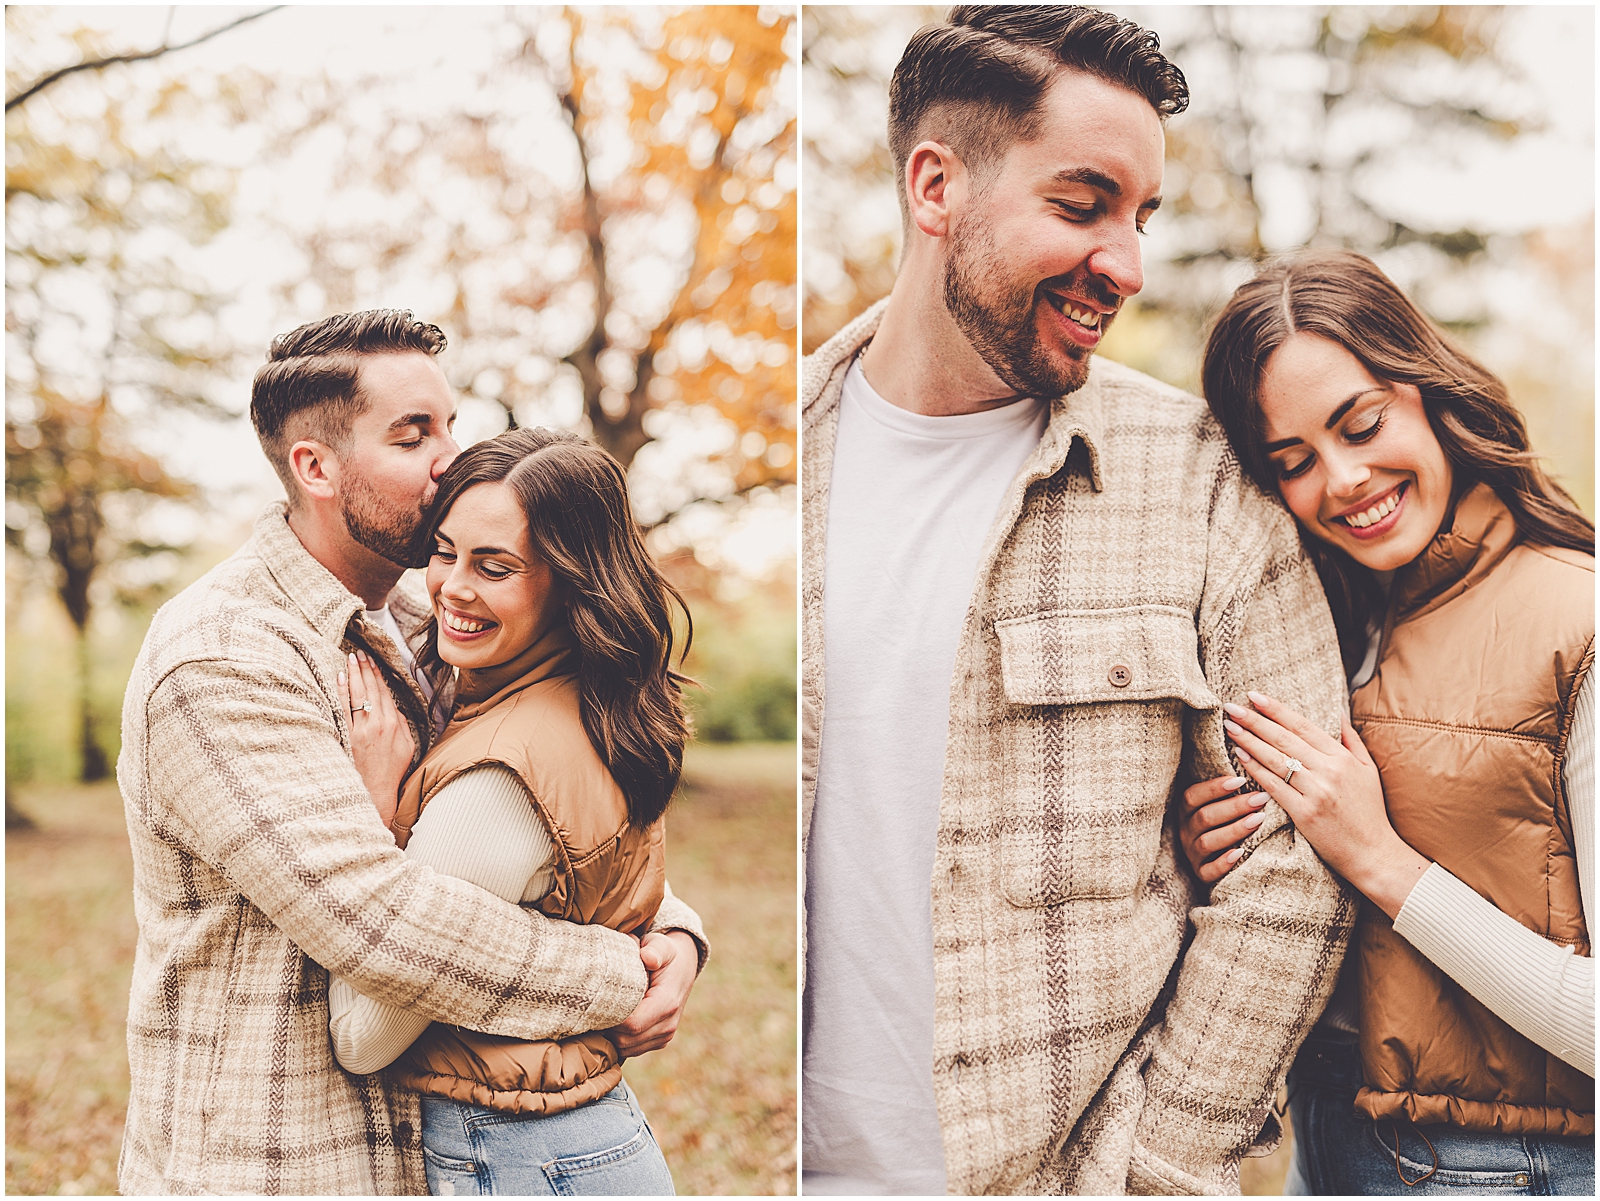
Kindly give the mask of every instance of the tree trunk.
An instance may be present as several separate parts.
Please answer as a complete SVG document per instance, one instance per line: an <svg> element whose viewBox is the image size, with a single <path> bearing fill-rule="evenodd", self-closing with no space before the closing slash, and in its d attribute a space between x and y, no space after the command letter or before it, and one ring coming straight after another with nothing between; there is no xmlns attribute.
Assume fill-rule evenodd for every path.
<svg viewBox="0 0 1600 1201"><path fill-rule="evenodd" d="M80 780L85 783L97 782L108 778L109 768L105 754L95 737L91 698L91 666L87 626L80 626L77 630L79 708L80 712L80 747L81 763Z"/></svg>
<svg viewBox="0 0 1600 1201"><path fill-rule="evenodd" d="M16 830L27 830L35 828L36 824L33 819L16 807L11 799L12 787L7 778L5 789L5 829L9 831Z"/></svg>

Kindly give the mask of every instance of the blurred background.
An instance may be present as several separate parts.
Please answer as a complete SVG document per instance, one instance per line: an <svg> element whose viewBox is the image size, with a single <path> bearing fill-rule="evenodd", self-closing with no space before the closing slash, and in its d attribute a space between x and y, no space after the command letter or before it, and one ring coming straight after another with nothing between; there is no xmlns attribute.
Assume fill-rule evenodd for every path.
<svg viewBox="0 0 1600 1201"><path fill-rule="evenodd" d="M1101 6L1159 33L1163 49L1188 76L1192 104L1168 123L1163 204L1143 245L1147 285L1124 308L1100 353L1195 392L1209 320L1262 256L1309 246L1343 246L1367 253L1432 316L1507 382L1547 468L1594 515L1594 11L1592 7L1172 6ZM888 80L911 33L942 18L948 6L806 6L803 15L804 176L803 348L807 354L891 287L900 244L900 218L886 139Z"/></svg>
<svg viewBox="0 0 1600 1201"><path fill-rule="evenodd" d="M778 1193L794 1191L795 455L796 16L793 7L506 8L8 7L6 17L6 821L7 827L6 1192L63 1194L112 1192L128 1079L122 1033L134 939L129 858L114 770L122 688L153 609L244 541L261 506L282 493L246 419L250 379L273 334L338 311L399 306L443 327L451 342L441 362L462 404L456 437L465 445L515 425L557 425L591 435L627 466L637 516L659 561L688 597L695 617L692 702L698 733L671 821L673 886L702 913L714 947L676 1042L629 1067L682 1193Z"/></svg>
<svg viewBox="0 0 1600 1201"><path fill-rule="evenodd" d="M1364 252L1507 383L1547 469L1594 516L1594 11L1593 7L1101 6L1159 33L1164 51L1188 76L1192 105L1168 122L1164 201L1143 242L1146 287L1120 314L1100 353L1198 393L1200 357L1210 320L1263 256L1309 246L1343 246ZM809 353L891 288L900 246L900 217L886 135L888 81L910 35L923 24L942 20L949 6L806 6L803 12L803 353ZM1276 1155L1244 1162L1244 1193L1281 1193L1290 1143Z"/></svg>

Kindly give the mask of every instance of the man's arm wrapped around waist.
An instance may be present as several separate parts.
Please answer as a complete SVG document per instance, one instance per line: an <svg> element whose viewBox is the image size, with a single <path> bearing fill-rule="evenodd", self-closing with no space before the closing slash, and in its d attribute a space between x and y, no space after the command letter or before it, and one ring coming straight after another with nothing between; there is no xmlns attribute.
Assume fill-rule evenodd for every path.
<svg viewBox="0 0 1600 1201"><path fill-rule="evenodd" d="M123 783L138 798L130 812L164 842L175 843L244 896L308 955L370 997L497 1033L528 1038L556 1037L615 1024L629 1014L644 993L646 978L633 939L607 928L552 920L407 860L382 823L340 738L330 700L311 677L283 664L210 659L186 662L166 674L151 692L145 708L146 781Z"/></svg>

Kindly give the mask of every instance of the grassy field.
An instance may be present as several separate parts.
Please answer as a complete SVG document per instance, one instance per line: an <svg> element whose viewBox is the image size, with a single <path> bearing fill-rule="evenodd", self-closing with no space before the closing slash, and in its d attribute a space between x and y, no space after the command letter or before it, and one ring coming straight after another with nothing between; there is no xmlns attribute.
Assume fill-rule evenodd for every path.
<svg viewBox="0 0 1600 1201"><path fill-rule="evenodd" d="M676 892L699 910L712 943L712 957L694 992L678 1035L671 1047L630 1064L628 1075L662 1144L680 1194L792 1194L795 1190L796 1097L795 902L795 761L793 744L732 744L690 748L684 792L669 813L669 871ZM131 904L131 866L120 801L113 785L88 787L19 787L12 799L39 824L33 831L8 831L6 882L6 1193L11 1194L102 1194L112 1192L128 1087L123 1033L135 935Z"/></svg>

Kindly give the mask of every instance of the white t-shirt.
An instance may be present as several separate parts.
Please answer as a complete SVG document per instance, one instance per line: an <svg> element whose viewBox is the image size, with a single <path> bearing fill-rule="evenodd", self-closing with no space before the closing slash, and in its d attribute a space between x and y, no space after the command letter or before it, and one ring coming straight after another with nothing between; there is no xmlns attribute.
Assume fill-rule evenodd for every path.
<svg viewBox="0 0 1600 1201"><path fill-rule="evenodd" d="M831 477L824 581L825 709L807 863L807 986L804 1000L803 1139L804 1191L809 1194L944 1194L946 1185L942 1138L932 1087L934 996L931 921L931 885L954 660L982 549L1005 493L1045 431L1049 404L1029 399L977 414L931 417L900 409L874 393L857 362L849 367L843 386Z"/></svg>

